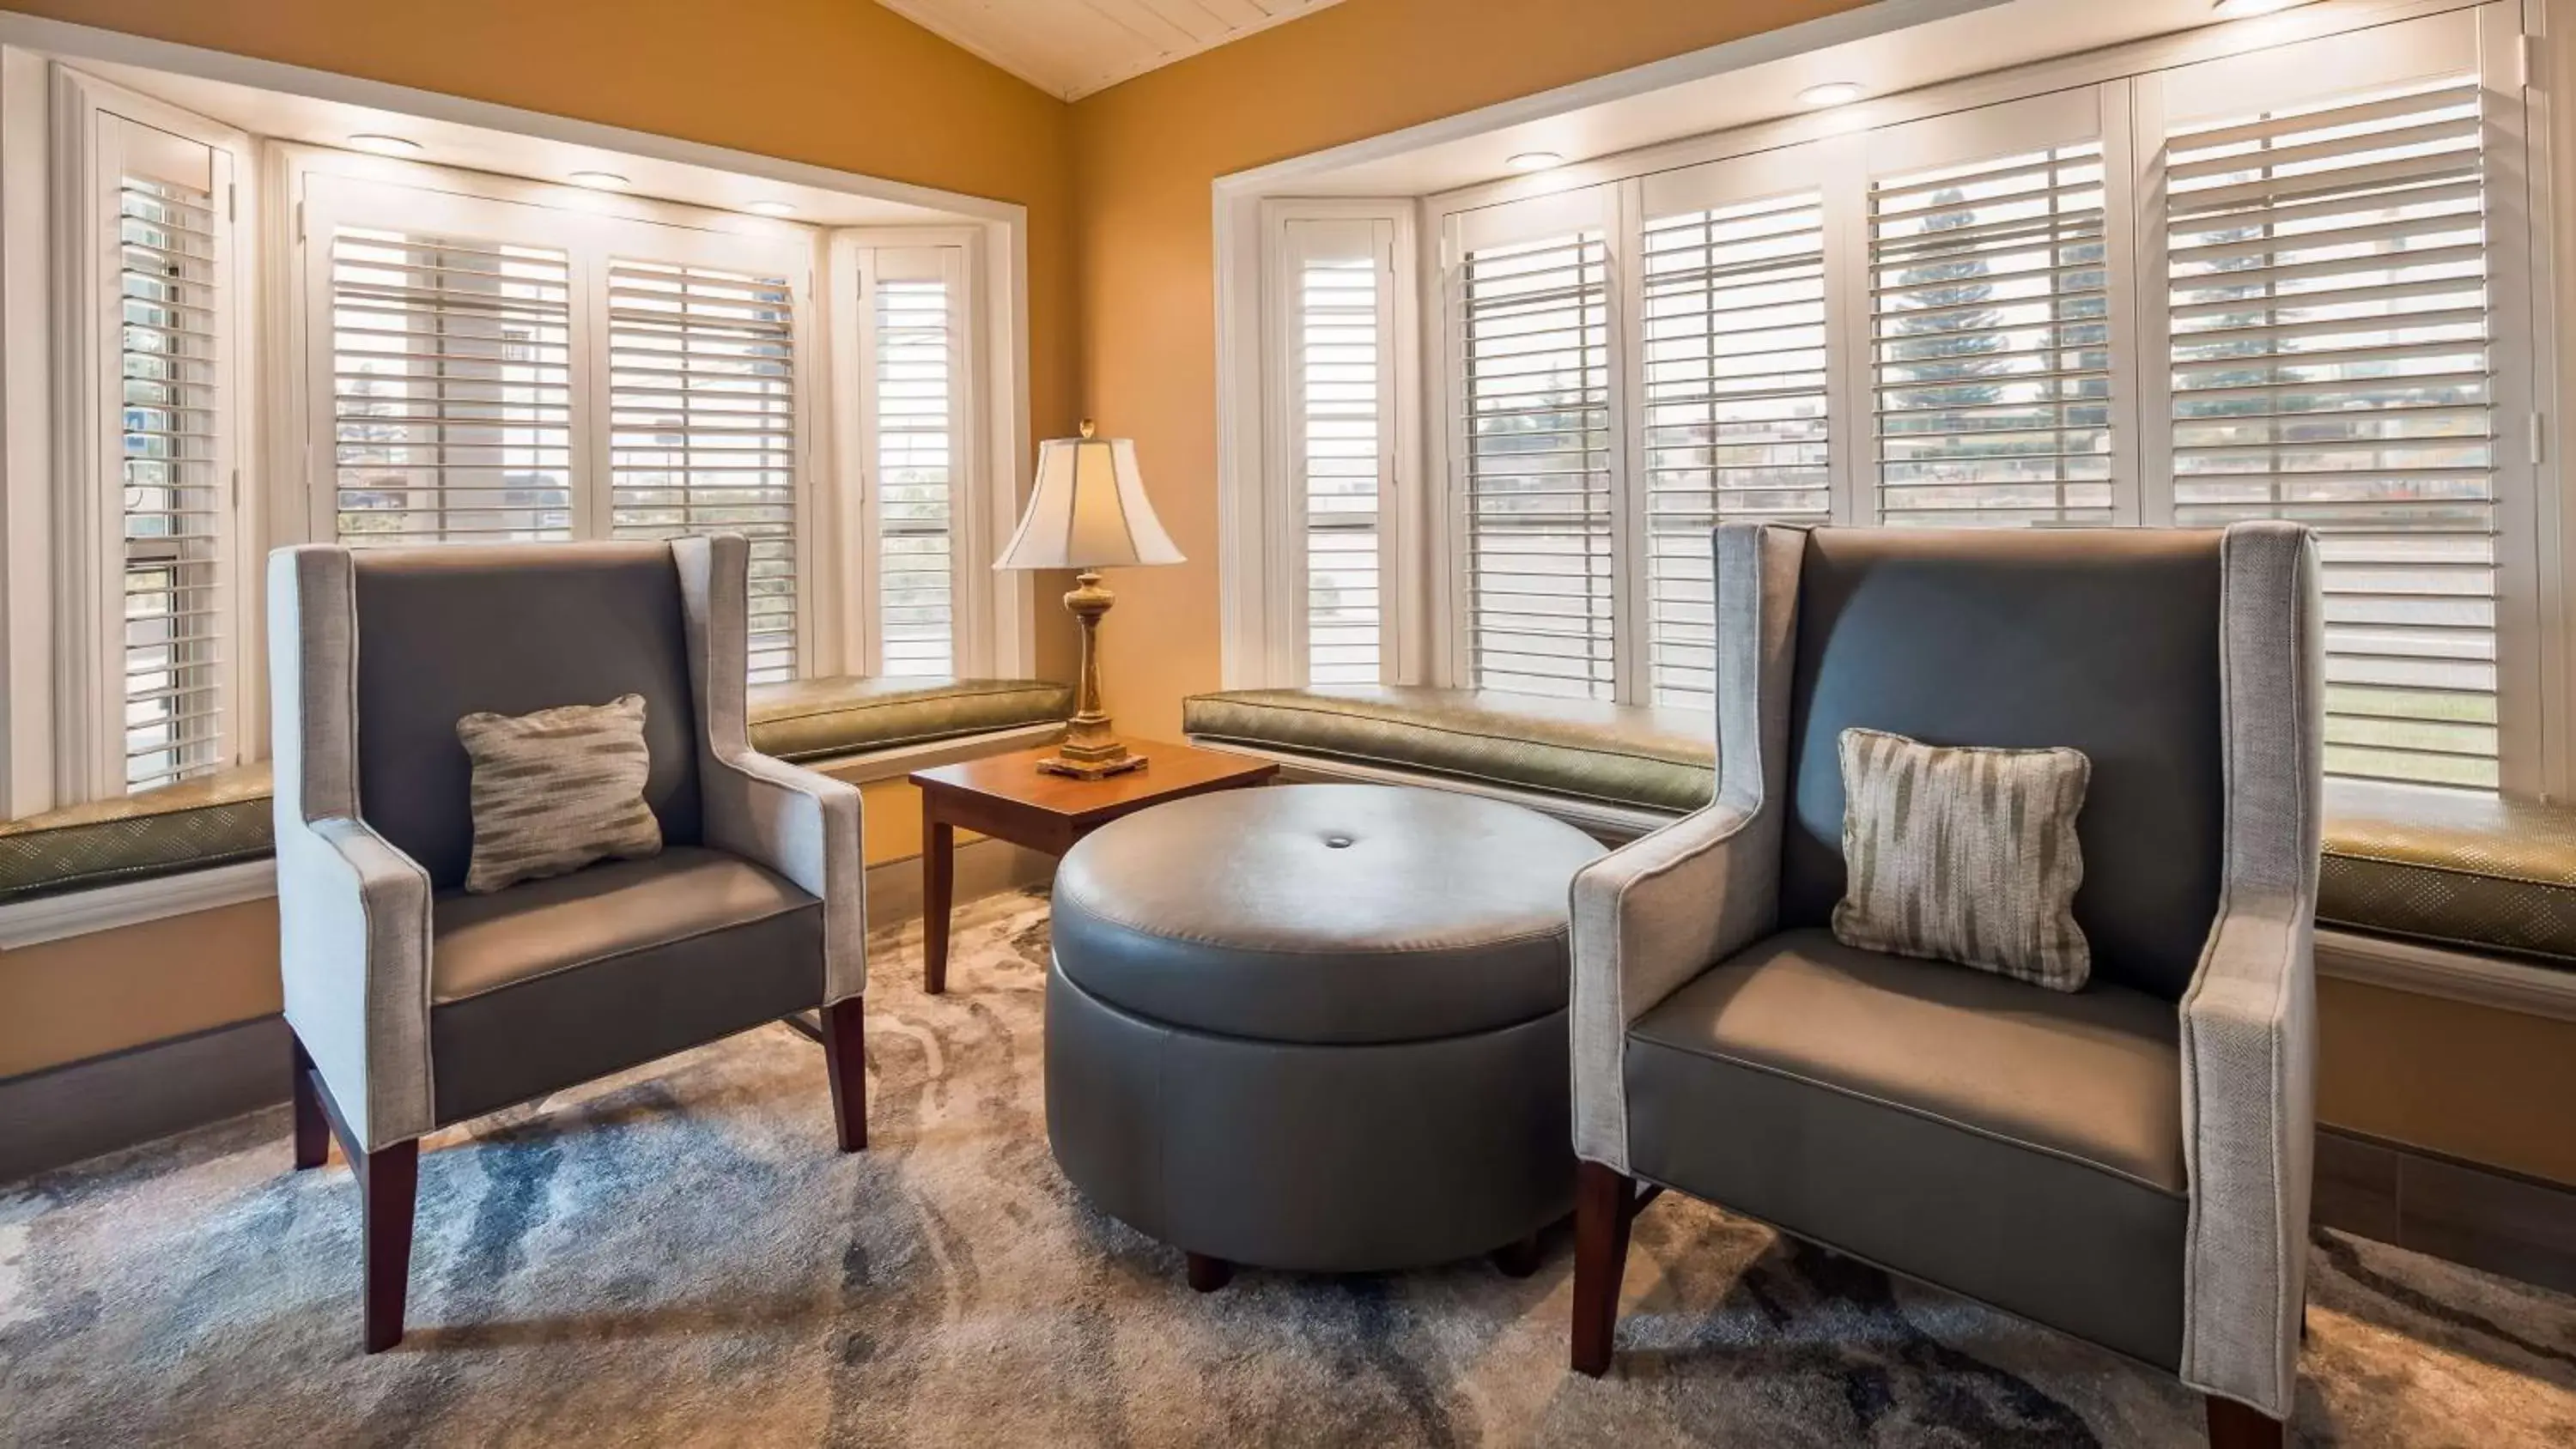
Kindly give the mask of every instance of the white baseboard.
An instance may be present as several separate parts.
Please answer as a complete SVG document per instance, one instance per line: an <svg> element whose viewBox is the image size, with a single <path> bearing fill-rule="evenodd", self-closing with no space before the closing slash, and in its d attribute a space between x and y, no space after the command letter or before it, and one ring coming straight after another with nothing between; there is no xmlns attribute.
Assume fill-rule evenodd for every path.
<svg viewBox="0 0 2576 1449"><path fill-rule="evenodd" d="M0 905L0 951L274 897L276 875L274 860L262 859Z"/></svg>
<svg viewBox="0 0 2576 1449"><path fill-rule="evenodd" d="M2413 942L2368 936L2322 927L2316 933L2316 967L2322 976L2561 1020L2576 1021L2576 972Z"/></svg>

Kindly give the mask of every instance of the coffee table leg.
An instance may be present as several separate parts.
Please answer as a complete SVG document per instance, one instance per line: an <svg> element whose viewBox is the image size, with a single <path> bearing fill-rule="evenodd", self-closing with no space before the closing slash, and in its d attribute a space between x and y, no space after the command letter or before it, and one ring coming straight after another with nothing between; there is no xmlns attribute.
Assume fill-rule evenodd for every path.
<svg viewBox="0 0 2576 1449"><path fill-rule="evenodd" d="M954 826L934 819L926 797L922 862L926 993L935 995L945 992L953 890Z"/></svg>

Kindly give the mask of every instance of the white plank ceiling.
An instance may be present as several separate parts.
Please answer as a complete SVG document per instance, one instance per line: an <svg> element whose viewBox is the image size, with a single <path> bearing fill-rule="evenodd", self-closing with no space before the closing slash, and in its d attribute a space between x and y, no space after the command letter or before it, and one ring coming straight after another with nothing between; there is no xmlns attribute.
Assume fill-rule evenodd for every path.
<svg viewBox="0 0 2576 1449"><path fill-rule="evenodd" d="M1339 0L877 0L882 5L1067 101L1334 4Z"/></svg>

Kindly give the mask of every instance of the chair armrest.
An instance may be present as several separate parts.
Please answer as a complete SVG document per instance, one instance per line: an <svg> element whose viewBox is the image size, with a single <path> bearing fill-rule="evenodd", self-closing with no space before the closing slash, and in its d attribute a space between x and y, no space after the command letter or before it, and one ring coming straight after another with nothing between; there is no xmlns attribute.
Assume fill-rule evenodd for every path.
<svg viewBox="0 0 2576 1449"><path fill-rule="evenodd" d="M861 795L856 786L746 750L710 756L700 784L706 843L774 870L825 904L826 1004L861 995L865 987L865 867L861 828Z"/></svg>
<svg viewBox="0 0 2576 1449"><path fill-rule="evenodd" d="M1576 1152L1625 1173L1629 1166L1623 1056L1628 1026L1714 964L1773 931L1777 919L1779 824L1777 813L1722 800L1610 853L1578 873L1572 885L1572 991L1570 1004Z"/></svg>
<svg viewBox="0 0 2576 1449"><path fill-rule="evenodd" d="M371 1151L421 1136L435 1127L428 1028L432 884L423 868L361 821L344 816L310 820L280 819L276 831L281 971L286 1018L323 1078L349 1129Z"/></svg>
<svg viewBox="0 0 2576 1449"><path fill-rule="evenodd" d="M2187 1383L2285 1419L2295 1393L2298 1322L2305 1303L2304 1276L2315 1119L2313 1082L2316 1047L2312 903L2280 893L2223 908L2181 1010L2181 1049L2190 1212L2185 1265L2186 1329L2180 1375Z"/></svg>

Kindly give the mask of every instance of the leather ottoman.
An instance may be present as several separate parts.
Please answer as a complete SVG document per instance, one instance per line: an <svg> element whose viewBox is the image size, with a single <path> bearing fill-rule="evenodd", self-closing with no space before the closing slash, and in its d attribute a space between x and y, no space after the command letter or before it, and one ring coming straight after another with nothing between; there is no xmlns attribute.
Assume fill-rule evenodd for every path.
<svg viewBox="0 0 2576 1449"><path fill-rule="evenodd" d="M1101 1209L1189 1254L1194 1285L1216 1287L1233 1263L1312 1271L1373 1271L1426 1265L1516 1246L1571 1209L1566 920L1571 876L1603 850L1581 831L1516 805L1430 789L1302 784L1179 800L1103 827L1065 855L1056 877L1045 1039L1049 1143L1066 1176Z"/></svg>

